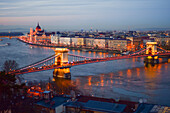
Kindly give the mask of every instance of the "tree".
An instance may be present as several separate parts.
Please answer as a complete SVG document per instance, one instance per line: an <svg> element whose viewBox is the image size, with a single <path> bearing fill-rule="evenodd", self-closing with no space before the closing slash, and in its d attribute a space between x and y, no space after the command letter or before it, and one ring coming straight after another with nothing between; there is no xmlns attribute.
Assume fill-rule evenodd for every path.
<svg viewBox="0 0 170 113"><path fill-rule="evenodd" d="M17 64L15 60L6 60L3 65L2 70L4 70L6 73L10 71L14 70L18 68L18 62Z"/></svg>
<svg viewBox="0 0 170 113"><path fill-rule="evenodd" d="M32 99L26 98L26 94L27 88L26 88L24 83L23 83L20 85L16 84L16 76L11 74L9 74L4 71L2 72L0 72L0 113L10 112L19 113L27 113L31 112L34 113L34 109L31 104L32 104Z"/></svg>
<svg viewBox="0 0 170 113"><path fill-rule="evenodd" d="M14 87L15 81L16 80L14 75L6 74L5 72L1 72L0 75L0 109L1 107L0 111L6 110L10 109L11 102L13 95L14 90L13 90L15 86Z"/></svg>

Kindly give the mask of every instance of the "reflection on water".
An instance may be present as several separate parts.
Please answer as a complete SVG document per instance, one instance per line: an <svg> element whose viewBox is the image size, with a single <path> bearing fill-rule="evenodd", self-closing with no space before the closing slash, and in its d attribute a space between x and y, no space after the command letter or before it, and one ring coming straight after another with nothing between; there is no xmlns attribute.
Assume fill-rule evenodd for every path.
<svg viewBox="0 0 170 113"><path fill-rule="evenodd" d="M137 101L141 98L147 98L148 102L160 104L170 105L170 75L169 77L170 64L166 63L155 65L148 65L145 67L143 62L144 58L135 58L131 59L126 59L110 61L83 65L72 67L68 70L58 72L60 77L64 76L61 74L64 73L71 72L71 80L66 80L55 78L52 80L55 81L56 85L62 88L55 90L59 92L64 92L64 89L67 93L69 86L76 86L85 94L89 94L102 97L113 98L118 98L129 99ZM12 45L8 46L2 47L4 49L0 49L0 53L4 53L0 57L0 64L3 64L5 60L11 59L12 60L16 60L20 67L31 64L40 60L48 57L54 54L54 50L50 48L45 48L35 47L31 48L27 45L15 39L3 39L3 43L9 43ZM53 77L53 71L57 73L57 70L49 70L45 71L27 74L22 75L24 79L28 81L41 80L47 80ZM69 53L83 56L92 57L99 57L116 56L116 54L108 54L100 52L84 52L80 51L70 50ZM161 58L160 61L164 61Z"/></svg>
<svg viewBox="0 0 170 113"><path fill-rule="evenodd" d="M138 101L141 98L145 98L151 103L157 103L165 105L170 105L170 99L169 97L170 93L169 88L170 90L170 78L168 74L168 70L166 69L170 64L158 64L153 66L151 65L146 66L148 67L139 67L120 71L106 74L102 74L91 76L82 77L76 78L76 81L80 81L75 84L80 87L79 88L84 90L85 93L89 92L90 95L101 96L101 97L112 98L120 98L127 99L127 98L134 101Z"/></svg>
<svg viewBox="0 0 170 113"><path fill-rule="evenodd" d="M57 69L54 69L53 76L55 77L62 78L71 79L71 77L70 68L64 68L60 69L61 68Z"/></svg>
<svg viewBox="0 0 170 113"><path fill-rule="evenodd" d="M71 80L62 78L54 77L53 79L53 83L50 84L50 89L51 89L56 93L60 95L63 94L70 94L70 91L75 89L75 84L74 86Z"/></svg>

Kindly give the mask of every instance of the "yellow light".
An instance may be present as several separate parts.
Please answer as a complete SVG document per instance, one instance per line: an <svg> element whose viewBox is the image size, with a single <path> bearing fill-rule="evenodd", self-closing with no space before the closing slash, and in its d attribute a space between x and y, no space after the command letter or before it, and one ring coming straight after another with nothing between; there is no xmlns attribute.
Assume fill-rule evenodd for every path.
<svg viewBox="0 0 170 113"><path fill-rule="evenodd" d="M158 59L158 56L155 56L154 59Z"/></svg>
<svg viewBox="0 0 170 113"><path fill-rule="evenodd" d="M148 59L152 59L152 56L148 56Z"/></svg>
<svg viewBox="0 0 170 113"><path fill-rule="evenodd" d="M158 43L156 42L148 42L145 44L150 45L156 45Z"/></svg>

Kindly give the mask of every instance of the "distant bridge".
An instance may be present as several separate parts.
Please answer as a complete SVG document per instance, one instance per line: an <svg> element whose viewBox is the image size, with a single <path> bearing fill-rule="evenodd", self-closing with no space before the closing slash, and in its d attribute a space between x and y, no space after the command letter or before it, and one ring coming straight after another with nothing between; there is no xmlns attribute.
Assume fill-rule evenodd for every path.
<svg viewBox="0 0 170 113"><path fill-rule="evenodd" d="M20 36L0 36L0 38L7 38L11 39L14 38L18 38Z"/></svg>
<svg viewBox="0 0 170 113"><path fill-rule="evenodd" d="M145 51L149 50L151 48L149 47L133 53L128 55L120 56L109 57L101 58L88 57L77 55L72 54L68 54L68 49L66 48L56 48L55 53L55 54L47 58L41 60L32 64L22 67L16 70L11 71L10 73L13 74L17 75L22 74L30 73L35 72L48 70L52 69L56 69L69 68L73 66L87 64L101 62L124 59L135 58L151 56L151 54L145 54ZM159 47L158 48L159 52L156 53L155 56L170 56L170 51L165 50Z"/></svg>

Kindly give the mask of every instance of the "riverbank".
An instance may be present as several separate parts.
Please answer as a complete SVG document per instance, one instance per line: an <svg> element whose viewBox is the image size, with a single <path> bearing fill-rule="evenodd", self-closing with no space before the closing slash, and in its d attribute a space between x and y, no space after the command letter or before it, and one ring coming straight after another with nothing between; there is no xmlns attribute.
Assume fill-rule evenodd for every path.
<svg viewBox="0 0 170 113"><path fill-rule="evenodd" d="M30 43L18 38L18 40L22 42L30 45L44 47L59 48L67 48L71 50L76 50L85 51L89 52L87 51L96 52L100 52L112 54L119 54L122 53L118 50L114 50L104 49L98 49L94 48L96 49L91 48L87 48L77 47L63 46L52 45L48 44L49 45L45 44L31 43Z"/></svg>

